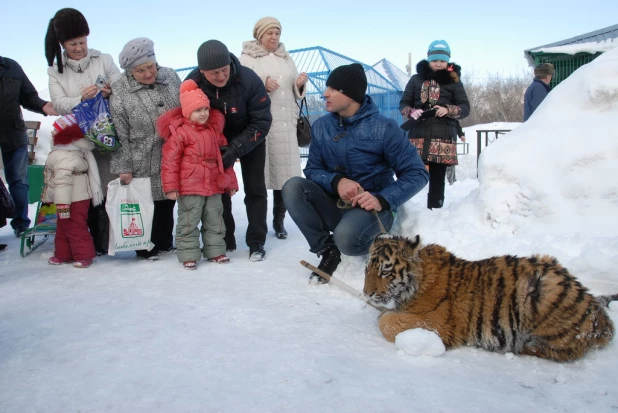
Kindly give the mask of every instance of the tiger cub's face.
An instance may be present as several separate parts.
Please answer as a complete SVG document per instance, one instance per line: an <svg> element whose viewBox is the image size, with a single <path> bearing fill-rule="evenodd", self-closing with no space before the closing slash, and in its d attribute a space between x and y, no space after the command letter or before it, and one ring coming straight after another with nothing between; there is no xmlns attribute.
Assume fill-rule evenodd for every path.
<svg viewBox="0 0 618 413"><path fill-rule="evenodd" d="M420 238L418 234L413 241L403 237L380 234L374 241L369 252L369 257L365 271L364 293L371 302L389 308L395 308L416 293L418 281L415 277L415 268L418 264L417 252L420 246Z"/></svg>

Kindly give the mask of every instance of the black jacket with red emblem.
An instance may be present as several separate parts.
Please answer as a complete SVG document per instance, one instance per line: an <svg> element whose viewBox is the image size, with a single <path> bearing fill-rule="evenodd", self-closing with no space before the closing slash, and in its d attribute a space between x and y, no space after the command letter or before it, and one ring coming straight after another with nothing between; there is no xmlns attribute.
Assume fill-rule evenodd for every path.
<svg viewBox="0 0 618 413"><path fill-rule="evenodd" d="M223 132L229 143L235 150L238 157L242 157L264 142L272 122L272 116L270 110L270 99L262 81L254 71L241 65L236 57L230 53L231 61L230 70L230 77L226 85L219 88L207 81L197 67L185 78L194 80L210 100L211 107L219 110L224 114L226 122Z"/></svg>

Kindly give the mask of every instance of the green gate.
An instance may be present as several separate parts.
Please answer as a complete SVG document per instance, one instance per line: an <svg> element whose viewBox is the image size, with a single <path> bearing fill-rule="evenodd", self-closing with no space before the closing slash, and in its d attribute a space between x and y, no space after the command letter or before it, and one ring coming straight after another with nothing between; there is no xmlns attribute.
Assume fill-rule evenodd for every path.
<svg viewBox="0 0 618 413"><path fill-rule="evenodd" d="M591 54L589 53L578 53L574 55L560 54L538 52L531 52L531 54L534 58L535 66L542 63L550 63L554 65L555 71L554 75L550 84L553 88L568 77L571 74L580 67L592 61L602 54L600 53Z"/></svg>

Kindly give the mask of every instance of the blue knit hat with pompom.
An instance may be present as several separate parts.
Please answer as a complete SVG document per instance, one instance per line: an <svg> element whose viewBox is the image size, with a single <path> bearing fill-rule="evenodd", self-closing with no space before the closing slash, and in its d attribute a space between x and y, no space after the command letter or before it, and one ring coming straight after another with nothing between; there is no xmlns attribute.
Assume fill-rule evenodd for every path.
<svg viewBox="0 0 618 413"><path fill-rule="evenodd" d="M429 45L428 50L428 55L427 60L430 61L441 60L446 62L450 62L449 61L451 54L450 48L448 44L445 40L435 40Z"/></svg>

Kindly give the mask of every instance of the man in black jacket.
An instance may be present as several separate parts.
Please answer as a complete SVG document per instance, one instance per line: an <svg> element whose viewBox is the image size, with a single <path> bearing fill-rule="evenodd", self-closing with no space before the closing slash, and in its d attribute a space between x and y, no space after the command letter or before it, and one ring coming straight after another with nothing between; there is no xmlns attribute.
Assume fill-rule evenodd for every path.
<svg viewBox="0 0 618 413"><path fill-rule="evenodd" d="M265 160L265 138L269 131L272 121L270 109L270 99L260 78L252 70L241 65L236 57L230 53L225 45L217 40L209 40L201 45L197 51L198 67L188 75L186 79L193 79L209 98L211 107L219 110L224 114L226 121L224 133L230 145L221 148L224 169L233 166L236 159L240 159L248 221L246 236L246 242L250 249L250 261L262 261L265 257L264 246L268 229L266 224L267 208L267 193L264 174ZM234 250L236 246L234 235L235 225L232 213L230 196L224 193L223 198L227 250Z"/></svg>
<svg viewBox="0 0 618 413"><path fill-rule="evenodd" d="M22 113L21 106L33 112L58 116L51 103L40 99L36 90L18 63L11 59L0 56L0 146L5 170L5 174L10 193L15 203L15 211L11 224L16 236L20 236L31 225L28 216L28 192L29 188L27 172L28 162L28 138Z"/></svg>

